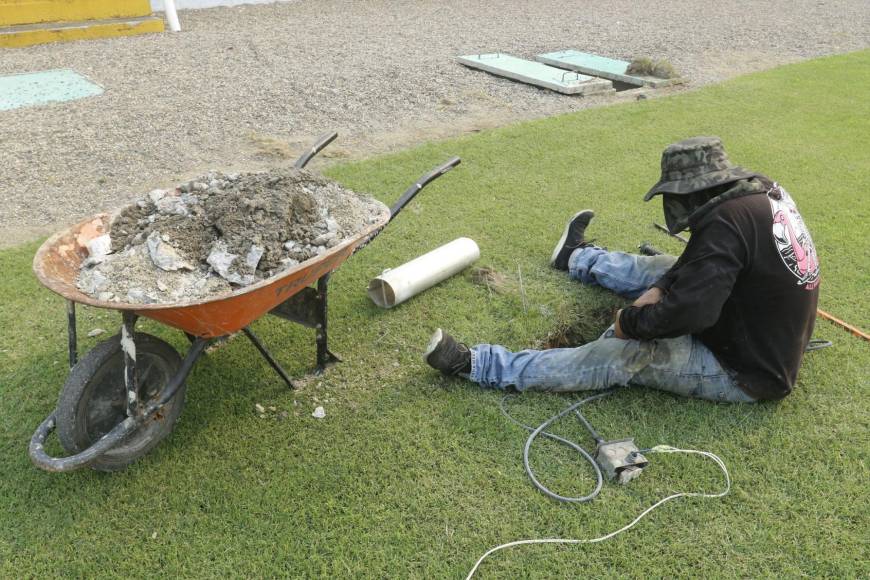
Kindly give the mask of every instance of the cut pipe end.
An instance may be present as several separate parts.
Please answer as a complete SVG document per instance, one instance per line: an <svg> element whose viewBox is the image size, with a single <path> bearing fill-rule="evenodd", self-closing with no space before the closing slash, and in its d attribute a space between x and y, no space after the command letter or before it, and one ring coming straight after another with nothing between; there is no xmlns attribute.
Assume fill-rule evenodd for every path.
<svg viewBox="0 0 870 580"><path fill-rule="evenodd" d="M368 290L368 295L373 302L378 306L386 309L395 306L396 302L395 292L391 285L386 281L379 278L375 278L369 283Z"/></svg>

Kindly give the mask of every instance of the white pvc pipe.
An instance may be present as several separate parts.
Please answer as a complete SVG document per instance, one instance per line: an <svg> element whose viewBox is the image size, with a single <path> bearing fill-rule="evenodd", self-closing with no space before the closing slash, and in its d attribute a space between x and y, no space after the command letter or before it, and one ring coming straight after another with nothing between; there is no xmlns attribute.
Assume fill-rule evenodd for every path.
<svg viewBox="0 0 870 580"><path fill-rule="evenodd" d="M175 0L164 0L164 6L166 18L168 22L170 30L173 32L178 32L181 30L176 8Z"/></svg>
<svg viewBox="0 0 870 580"><path fill-rule="evenodd" d="M390 308L405 301L410 298L461 271L479 258L480 252L476 243L468 238L459 238L394 269L385 270L382 274L371 281L368 287L368 294L375 304L383 308Z"/></svg>

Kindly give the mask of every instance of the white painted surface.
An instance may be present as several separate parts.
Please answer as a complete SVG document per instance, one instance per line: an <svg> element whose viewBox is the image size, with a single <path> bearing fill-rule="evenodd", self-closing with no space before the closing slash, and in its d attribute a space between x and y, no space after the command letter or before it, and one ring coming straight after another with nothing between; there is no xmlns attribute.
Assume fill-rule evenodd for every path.
<svg viewBox="0 0 870 580"><path fill-rule="evenodd" d="M167 22L171 31L176 32L180 32L180 25L177 13L176 5L174 0L163 0L165 7L165 13Z"/></svg>
<svg viewBox="0 0 870 580"><path fill-rule="evenodd" d="M176 8L180 10L189 9L197 9L214 7L219 6L232 6L244 4L258 4L275 3L281 1L289 1L287 0L175 0ZM162 11L165 9L163 0L150 0L152 11Z"/></svg>

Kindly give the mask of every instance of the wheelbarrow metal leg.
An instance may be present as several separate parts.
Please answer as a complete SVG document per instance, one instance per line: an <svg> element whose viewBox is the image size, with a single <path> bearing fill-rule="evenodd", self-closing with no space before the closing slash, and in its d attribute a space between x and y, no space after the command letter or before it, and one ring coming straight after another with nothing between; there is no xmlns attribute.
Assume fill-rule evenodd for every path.
<svg viewBox="0 0 870 580"><path fill-rule="evenodd" d="M77 354L77 335L76 312L75 302L68 300L66 305L68 328L68 347L69 365L71 369L76 364L78 359Z"/></svg>
<svg viewBox="0 0 870 580"><path fill-rule="evenodd" d="M126 401L127 417L135 417L139 412L139 400L138 377L136 362L135 327L138 316L128 311L122 313L123 321L121 339L121 345L124 356L125 372L124 374L125 386L127 393Z"/></svg>
<svg viewBox="0 0 870 580"><path fill-rule="evenodd" d="M316 328L316 347L317 349L315 373L322 373L328 364L336 362L341 362L340 358L331 352L328 348L328 284L332 273L328 273L318 279L317 287L318 299L317 303L319 324Z"/></svg>
<svg viewBox="0 0 870 580"><path fill-rule="evenodd" d="M257 349L263 357L284 381L290 389L295 389L295 386L289 376L277 361L265 347L258 337L254 333L248 326L241 328L245 334Z"/></svg>

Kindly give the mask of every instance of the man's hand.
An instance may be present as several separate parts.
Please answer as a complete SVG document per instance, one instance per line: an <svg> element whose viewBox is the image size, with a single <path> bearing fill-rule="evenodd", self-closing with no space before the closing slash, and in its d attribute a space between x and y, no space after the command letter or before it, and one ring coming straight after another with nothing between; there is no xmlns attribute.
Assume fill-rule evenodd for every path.
<svg viewBox="0 0 870 580"><path fill-rule="evenodd" d="M664 292L660 288L652 287L645 292L632 303L632 306L639 307L656 304L661 301L664 296Z"/></svg>
<svg viewBox="0 0 870 580"><path fill-rule="evenodd" d="M620 317L623 309L619 309L616 313L614 323L614 333L615 337L625 340L629 338L622 332L620 324Z"/></svg>
<svg viewBox="0 0 870 580"><path fill-rule="evenodd" d="M661 301L664 296L664 292L660 288L652 287L645 292L632 303L632 306L639 307L656 304ZM614 334L617 338L624 339L630 338L623 333L620 324L620 317L623 309L617 311L614 322Z"/></svg>

